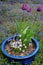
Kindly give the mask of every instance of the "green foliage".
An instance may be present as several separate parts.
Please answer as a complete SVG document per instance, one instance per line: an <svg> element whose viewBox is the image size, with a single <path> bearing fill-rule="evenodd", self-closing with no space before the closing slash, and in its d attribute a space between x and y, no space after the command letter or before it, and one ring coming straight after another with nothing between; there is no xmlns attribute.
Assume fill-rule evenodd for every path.
<svg viewBox="0 0 43 65"><path fill-rule="evenodd" d="M42 41L43 41L43 22L39 24L39 25L35 30L36 34L35 32L35 38L36 36L38 40ZM40 39L41 39L42 40L40 40Z"/></svg>
<svg viewBox="0 0 43 65"><path fill-rule="evenodd" d="M30 41L31 37L34 37L34 31L39 24L37 23L39 22L37 22L30 24L31 23L27 21L23 22L22 23L22 19L19 23L16 19L16 30L18 34L21 34L21 37L22 43L28 43ZM26 38L26 42L25 40Z"/></svg>
<svg viewBox="0 0 43 65"><path fill-rule="evenodd" d="M2 11L0 12L4 15L6 15L6 9L3 5L2 7Z"/></svg>
<svg viewBox="0 0 43 65"><path fill-rule="evenodd" d="M13 60L11 62L8 62L8 59L5 58L3 55L1 51L1 43L2 43L2 41L4 40L4 38L6 38L6 31L9 29L8 33L7 33L8 37L11 35L10 32L13 34L15 33L12 30L11 28L13 28L14 31L16 30L13 27L16 24L13 25L13 24L10 23L13 23L14 20L12 19L12 22L10 21L11 19L10 19L9 15L11 16L9 12L11 11L6 12L6 9L4 10L5 7L7 8L7 7L12 9L14 9L13 12L11 12L12 13L12 15L15 14L13 17L15 17L18 12L18 15L19 15L19 12L22 10L18 11L18 7L16 11L16 13L15 13L15 9L10 5L6 4L6 6L3 6L2 4L0 8L0 9L3 8L3 10L1 11L2 12L2 15L0 15L1 17L0 19L5 20L3 21L3 24L2 24L3 26L1 27L1 24L0 24L0 31L2 27L2 32L0 32L0 65L21 65L20 63L16 63ZM34 31L35 33L34 33L34 36L36 39L39 40L39 44L40 44L40 49L39 49L39 52L38 54L34 60L30 65L43 65L43 34L42 33L43 33L43 23L42 23L43 21L39 21L38 23L40 23L40 25L38 27L36 27L35 31ZM31 25L33 20L32 19L34 18L31 16L28 15L30 19L30 22L29 23L30 24L29 27L30 27L30 25ZM5 18L2 17L3 14L6 15L8 13L8 17ZM34 13L34 10L32 11L33 13L32 15L36 13ZM5 26L5 24L7 24L7 23L9 24L9 26L7 25ZM34 3L38 3L34 0ZM22 18L22 16L19 16L20 18ZM3 27L5 27L5 29L3 29ZM3 35L2 32L5 34ZM42 14L43 14L43 11L42 11ZM26 17L28 17L25 15ZM16 20L16 18L14 18ZM13 26L11 27L11 25ZM20 33L22 33L19 31ZM40 35L39 33L41 33ZM16 6L17 6L17 3ZM18 20L17 20L18 23ZM21 13L21 14L23 14ZM29 19L28 20L29 21ZM7 22L7 21L9 21ZM4 23L4 22L6 22ZM31 22L31 24L30 23ZM19 26L19 24L18 25ZM33 26L33 27L35 27ZM4 30L4 32L3 31ZM24 0L25 1L25 0ZM27 0L26 1L27 1ZM31 0L32 1L32 0ZM3 7L2 6L3 6ZM34 7L33 7L34 8ZM12 10L11 10L12 11ZM1 13L0 13L1 14ZM20 21L20 20L19 20ZM22 21L23 22L23 21ZM8 22L9 22L9 23ZM42 25L41 24L42 24ZM24 26L24 25L23 26ZM40 25L41 25L41 26ZM11 28L10 28L11 27ZM24 29L25 30L25 29ZM5 37L4 37L5 36ZM26 42L26 41L25 42Z"/></svg>

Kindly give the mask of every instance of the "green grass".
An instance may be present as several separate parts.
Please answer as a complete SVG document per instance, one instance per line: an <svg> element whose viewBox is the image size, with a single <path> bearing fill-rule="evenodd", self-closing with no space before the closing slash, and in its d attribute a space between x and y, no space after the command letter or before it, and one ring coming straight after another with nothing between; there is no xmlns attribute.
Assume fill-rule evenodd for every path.
<svg viewBox="0 0 43 65"><path fill-rule="evenodd" d="M9 36L14 35L15 31L16 31L16 27L15 27L15 20L20 21L23 17L22 17L23 13L21 12L21 14L19 13L19 10L17 11L18 15L21 15L20 18L17 18L15 17L16 16L14 12L16 12L16 10L13 9L14 16L12 17L11 18L9 17L12 12L11 11L12 11L12 10L11 11L7 11L6 13L4 12L6 17L3 18L3 16L4 14L2 14L2 15L0 14L0 17L2 17L0 18L2 20L2 23L0 23L0 65L7 65L10 64L10 65L22 65L20 63L14 63L13 59L12 62L8 62L8 59L4 57L4 55L2 54L2 51L1 51L1 45L4 39L5 39L10 36ZM39 21L39 26L38 27L36 27L34 36L39 41L40 49L39 49L39 52L38 55L35 57L34 61L30 65L43 65L43 21L39 21L39 20L38 21ZM31 17L30 20L28 19L28 21L31 24L33 23L33 19ZM6 5L6 7L9 7L10 9L11 5L9 6ZM26 18L25 21L27 20ZM23 19L22 22L24 21ZM28 17L25 17L28 18ZM5 7L5 5L4 6ZM10 20L10 19L12 19ZM2 6L1 6L2 7ZM5 10L4 10L5 11ZM11 13L10 12L11 12ZM22 14L22 15L21 15ZM28 16L29 16L29 15Z"/></svg>

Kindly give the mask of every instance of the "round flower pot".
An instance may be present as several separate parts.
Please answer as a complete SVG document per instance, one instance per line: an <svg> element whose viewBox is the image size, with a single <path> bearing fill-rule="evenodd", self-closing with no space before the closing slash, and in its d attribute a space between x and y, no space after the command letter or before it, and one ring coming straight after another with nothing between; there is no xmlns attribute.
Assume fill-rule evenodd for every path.
<svg viewBox="0 0 43 65"><path fill-rule="evenodd" d="M33 38L30 40L36 45L35 50L35 51L30 54L29 54L25 56L15 56L11 55L6 52L5 48L4 48L7 43L8 40L13 38L13 36L12 36L8 38L3 41L1 49L2 49L2 53L3 53L5 57L7 57L10 62L13 58L14 62L19 62L23 65L27 65L31 63L34 59L38 52L39 48L39 44L37 40Z"/></svg>

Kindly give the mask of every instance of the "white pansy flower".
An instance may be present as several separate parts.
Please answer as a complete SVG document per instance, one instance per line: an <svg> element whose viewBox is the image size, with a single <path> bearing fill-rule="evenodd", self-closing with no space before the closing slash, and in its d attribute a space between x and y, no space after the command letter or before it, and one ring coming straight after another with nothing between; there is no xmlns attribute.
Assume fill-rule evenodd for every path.
<svg viewBox="0 0 43 65"><path fill-rule="evenodd" d="M12 46L10 47L17 48L17 42L14 42L9 44Z"/></svg>

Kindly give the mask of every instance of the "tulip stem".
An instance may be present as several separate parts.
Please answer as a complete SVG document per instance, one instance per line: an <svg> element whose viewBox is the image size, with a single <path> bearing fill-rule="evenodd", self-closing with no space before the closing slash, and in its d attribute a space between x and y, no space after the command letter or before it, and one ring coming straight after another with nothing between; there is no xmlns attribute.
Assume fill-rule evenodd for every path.
<svg viewBox="0 0 43 65"><path fill-rule="evenodd" d="M22 20L24 23L25 19L25 14L23 10L23 18Z"/></svg>

